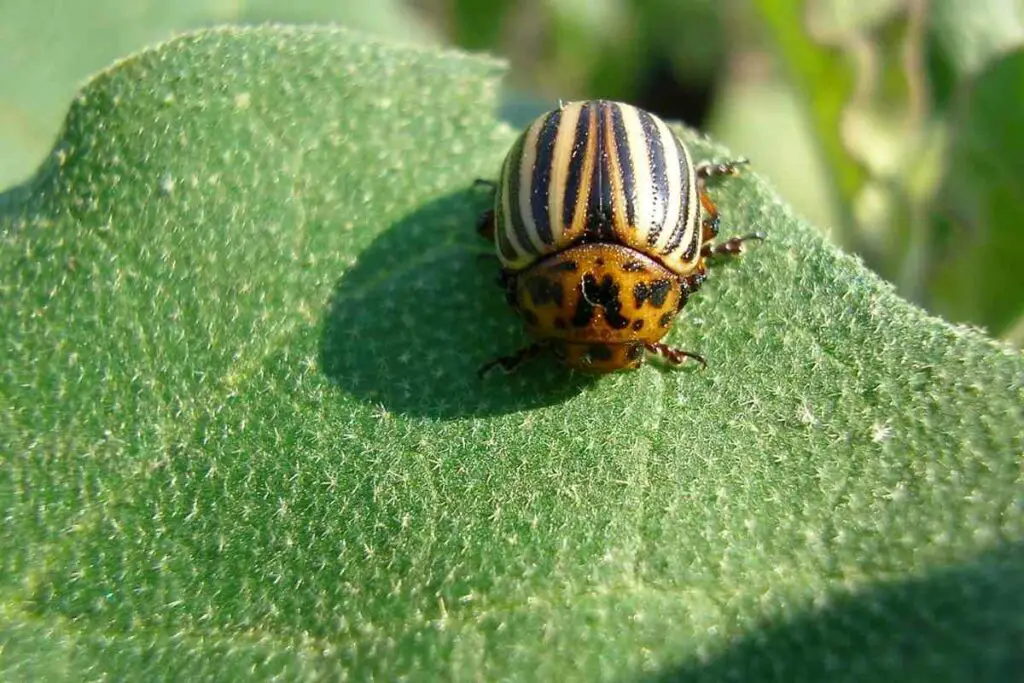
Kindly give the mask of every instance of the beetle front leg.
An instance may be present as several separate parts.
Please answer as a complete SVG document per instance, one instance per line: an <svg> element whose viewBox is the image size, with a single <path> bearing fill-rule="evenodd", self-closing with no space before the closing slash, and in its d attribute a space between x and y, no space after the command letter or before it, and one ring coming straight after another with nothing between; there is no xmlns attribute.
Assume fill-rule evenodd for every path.
<svg viewBox="0 0 1024 683"><path fill-rule="evenodd" d="M545 342L536 342L519 350L513 354L497 358L481 366L478 372L478 376L482 378L492 369L497 366L500 366L506 374L513 372L524 363L536 357L549 348L549 344Z"/></svg>

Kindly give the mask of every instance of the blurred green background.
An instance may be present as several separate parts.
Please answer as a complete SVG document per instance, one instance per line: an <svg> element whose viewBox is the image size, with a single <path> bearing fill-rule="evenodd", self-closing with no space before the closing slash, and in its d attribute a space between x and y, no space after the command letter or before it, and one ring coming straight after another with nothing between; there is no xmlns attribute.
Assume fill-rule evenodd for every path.
<svg viewBox="0 0 1024 683"><path fill-rule="evenodd" d="M1024 11L1024 0L427 0L186 0L174 3L132 0L1 0L0 11L0 188L26 180L50 149L72 96L82 82L120 57L184 31L224 23L338 23L395 40L450 45L504 56L511 64L505 117L518 126L560 99L603 97L625 100L700 128L751 160L793 208L895 285L903 295L956 322L974 324L1017 345L1024 343Z"/></svg>

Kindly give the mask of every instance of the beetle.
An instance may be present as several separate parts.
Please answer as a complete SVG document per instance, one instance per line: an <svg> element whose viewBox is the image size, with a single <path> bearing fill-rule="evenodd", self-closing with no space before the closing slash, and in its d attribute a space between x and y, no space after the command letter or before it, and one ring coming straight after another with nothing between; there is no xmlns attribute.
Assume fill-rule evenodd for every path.
<svg viewBox="0 0 1024 683"><path fill-rule="evenodd" d="M720 214L707 192L707 182L714 177L735 175L747 159L695 164L688 148L659 117L623 102L592 100L566 103L536 119L518 138L504 160L497 182L477 180L492 189L494 206L481 216L477 230L493 242L501 267L499 279L511 308L520 316L533 343L511 355L499 357L480 368L481 376L497 365L508 371L548 349L569 367L594 374L639 367L650 353L676 366L691 358L706 366L703 356L661 343L677 314L706 279L709 257L739 255L746 241L765 238L758 231L714 244L719 231Z"/></svg>

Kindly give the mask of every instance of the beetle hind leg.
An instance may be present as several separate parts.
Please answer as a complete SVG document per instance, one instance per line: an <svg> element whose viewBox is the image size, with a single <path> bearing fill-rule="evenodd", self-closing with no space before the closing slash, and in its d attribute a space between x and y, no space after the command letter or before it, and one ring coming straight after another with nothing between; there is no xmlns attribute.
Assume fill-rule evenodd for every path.
<svg viewBox="0 0 1024 683"><path fill-rule="evenodd" d="M478 234L486 239L490 240L494 240L494 229L495 231L494 220L495 214L493 209L488 209L479 216L476 225L476 230Z"/></svg>
<svg viewBox="0 0 1024 683"><path fill-rule="evenodd" d="M707 180L711 178L723 176L733 176L738 174L741 167L750 163L749 159L743 157L718 163L706 162L698 164L695 170L698 179L703 180Z"/></svg>

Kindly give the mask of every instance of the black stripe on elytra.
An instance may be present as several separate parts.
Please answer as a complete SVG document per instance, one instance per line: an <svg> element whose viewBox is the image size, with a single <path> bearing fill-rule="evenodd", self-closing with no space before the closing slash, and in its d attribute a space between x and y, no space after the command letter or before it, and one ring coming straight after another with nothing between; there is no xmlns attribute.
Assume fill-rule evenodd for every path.
<svg viewBox="0 0 1024 683"><path fill-rule="evenodd" d="M571 148L569 166L564 190L563 203L563 224L567 230L575 216L576 203L581 189L582 177L582 172L587 152L588 130L590 124L591 108L588 103L581 106Z"/></svg>
<svg viewBox="0 0 1024 683"><path fill-rule="evenodd" d="M611 105L611 125L610 132L613 136L616 152L622 190L621 196L616 198L625 202L625 209L628 224L631 228L635 226L635 214L636 188L631 150L624 123L621 105Z"/></svg>
<svg viewBox="0 0 1024 683"><path fill-rule="evenodd" d="M536 227L537 234L543 244L551 245L553 241L549 215L550 184L556 139L560 126L561 110L555 110L547 118L540 130L536 146L536 155L532 175L530 203L532 216Z"/></svg>
<svg viewBox="0 0 1024 683"><path fill-rule="evenodd" d="M510 161L508 169L508 176L506 180L508 193L510 201L510 222L522 252L533 254L537 253L528 234L521 211L520 198L520 188L521 168L523 161L523 152L527 133L522 134L515 144L509 156Z"/></svg>
<svg viewBox="0 0 1024 683"><path fill-rule="evenodd" d="M647 239L649 247L655 245L662 229L667 216L667 204L669 196L669 182L666 170L666 163L664 145L660 132L652 116L648 112L638 111L639 117L647 149L647 159L650 170L652 201L652 214L650 218L651 224L649 228Z"/></svg>
<svg viewBox="0 0 1024 683"><path fill-rule="evenodd" d="M678 249L687 228L687 224L689 196L687 191L692 181L690 170L682 144L673 136L673 143L676 145L679 159L680 181L680 213L675 227L663 253L672 254Z"/></svg>
<svg viewBox="0 0 1024 683"><path fill-rule="evenodd" d="M612 218L612 188L610 178L610 163L605 144L605 136L611 134L607 125L605 112L612 104L598 100L596 109L597 123L595 128L596 144L595 176L591 181L591 192L588 203L585 230L585 240L592 242L611 241L614 237Z"/></svg>
<svg viewBox="0 0 1024 683"><path fill-rule="evenodd" d="M702 246L703 230L701 226L697 226L693 233L690 243L687 247L682 257L683 261L688 262L693 261L698 249Z"/></svg>

